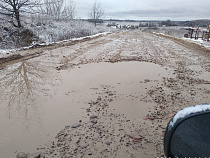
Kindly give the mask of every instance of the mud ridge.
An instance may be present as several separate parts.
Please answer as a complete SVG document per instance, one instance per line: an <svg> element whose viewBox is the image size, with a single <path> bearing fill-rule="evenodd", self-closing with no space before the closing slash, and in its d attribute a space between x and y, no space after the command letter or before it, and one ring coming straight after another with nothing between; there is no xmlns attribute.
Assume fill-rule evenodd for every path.
<svg viewBox="0 0 210 158"><path fill-rule="evenodd" d="M176 43L185 47L189 49L193 49L198 52L204 55L208 58L210 59L210 49L196 43L189 42L185 40L171 36L165 35L164 34L152 33L153 34L157 36L158 36L162 37L167 38L174 41Z"/></svg>

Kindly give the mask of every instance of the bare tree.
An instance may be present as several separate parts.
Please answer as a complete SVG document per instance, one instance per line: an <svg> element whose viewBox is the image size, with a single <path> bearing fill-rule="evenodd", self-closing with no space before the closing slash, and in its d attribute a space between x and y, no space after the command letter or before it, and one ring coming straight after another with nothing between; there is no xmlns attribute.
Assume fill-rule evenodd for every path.
<svg viewBox="0 0 210 158"><path fill-rule="evenodd" d="M90 12L88 14L89 17L92 22L94 22L94 23L96 27L97 22L104 16L104 12L101 8L100 2L99 4L96 0L93 4L93 5Z"/></svg>
<svg viewBox="0 0 210 158"><path fill-rule="evenodd" d="M67 3L69 4L65 3L65 5L62 11L62 18L65 19L71 19L69 20L75 19L76 13L75 9L76 5L76 3L72 0L71 0Z"/></svg>
<svg viewBox="0 0 210 158"><path fill-rule="evenodd" d="M64 0L40 0L40 3L39 1L40 6L39 8L42 14L43 14L53 17L53 19L59 20L61 16L63 4L64 4Z"/></svg>
<svg viewBox="0 0 210 158"><path fill-rule="evenodd" d="M47 16L52 18L56 20L63 19L74 19L76 14L75 10L76 2L75 4L74 0L64 1L66 0L38 0L40 1L39 3L40 5L39 10L41 13L42 14L47 15Z"/></svg>
<svg viewBox="0 0 210 158"><path fill-rule="evenodd" d="M9 17L8 23L9 22L13 24L13 26L20 28L22 27L20 16L20 14L29 13L31 12L33 7L37 4L36 0L0 0L0 14L4 15L8 17Z"/></svg>

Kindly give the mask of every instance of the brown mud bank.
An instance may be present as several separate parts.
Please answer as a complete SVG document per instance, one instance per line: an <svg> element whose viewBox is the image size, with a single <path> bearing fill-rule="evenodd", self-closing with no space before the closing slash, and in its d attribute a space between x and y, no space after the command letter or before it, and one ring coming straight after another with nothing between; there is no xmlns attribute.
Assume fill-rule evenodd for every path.
<svg viewBox="0 0 210 158"><path fill-rule="evenodd" d="M186 47L177 43L170 39L139 31L130 31L111 34L67 46L46 50L35 58L31 58L27 60L7 65L1 72L1 76L0 83L2 100L1 111L1 126L2 139L4 143L0 144L0 150L5 152L7 156L11 154L15 155L19 152L24 152L37 153L42 157L157 157L164 156L163 149L163 133L169 120L176 112L184 107L210 101L210 70L209 59L192 47ZM10 132L18 129L22 130L19 132ZM9 141L11 136L13 136L13 141ZM18 76L16 81L13 77ZM20 102L21 106L17 103Z"/></svg>

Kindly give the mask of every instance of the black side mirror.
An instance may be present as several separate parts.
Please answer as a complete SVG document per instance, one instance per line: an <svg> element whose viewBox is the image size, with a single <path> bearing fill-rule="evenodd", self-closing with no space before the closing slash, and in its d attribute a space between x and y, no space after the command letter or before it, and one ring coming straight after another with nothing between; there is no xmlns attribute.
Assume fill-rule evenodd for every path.
<svg viewBox="0 0 210 158"><path fill-rule="evenodd" d="M185 108L177 113L170 121L165 132L164 141L164 148L165 156L168 158L202 158L209 158L210 156L210 103L204 103L206 104L202 104L189 107Z"/></svg>

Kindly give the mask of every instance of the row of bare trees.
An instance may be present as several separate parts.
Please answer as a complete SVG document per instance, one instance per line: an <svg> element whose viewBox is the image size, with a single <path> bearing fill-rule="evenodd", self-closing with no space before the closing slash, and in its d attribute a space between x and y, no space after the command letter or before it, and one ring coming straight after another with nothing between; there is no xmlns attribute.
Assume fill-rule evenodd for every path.
<svg viewBox="0 0 210 158"><path fill-rule="evenodd" d="M28 14L37 14L46 15L51 17L56 20L65 19L75 19L76 15L76 3L72 0L21 0L0 0L0 14L4 16L7 21L8 22L9 22L14 26L19 28L23 27L22 24L21 15ZM88 16L95 25L96 26L97 21L104 16L104 12L101 8L100 4L96 1L95 1L89 13L88 12Z"/></svg>
<svg viewBox="0 0 210 158"><path fill-rule="evenodd" d="M38 11L42 14L53 17L53 19L57 20L62 19L74 19L76 15L75 8L76 4L73 0L69 0L67 5L67 2L63 0L39 0L39 2Z"/></svg>

